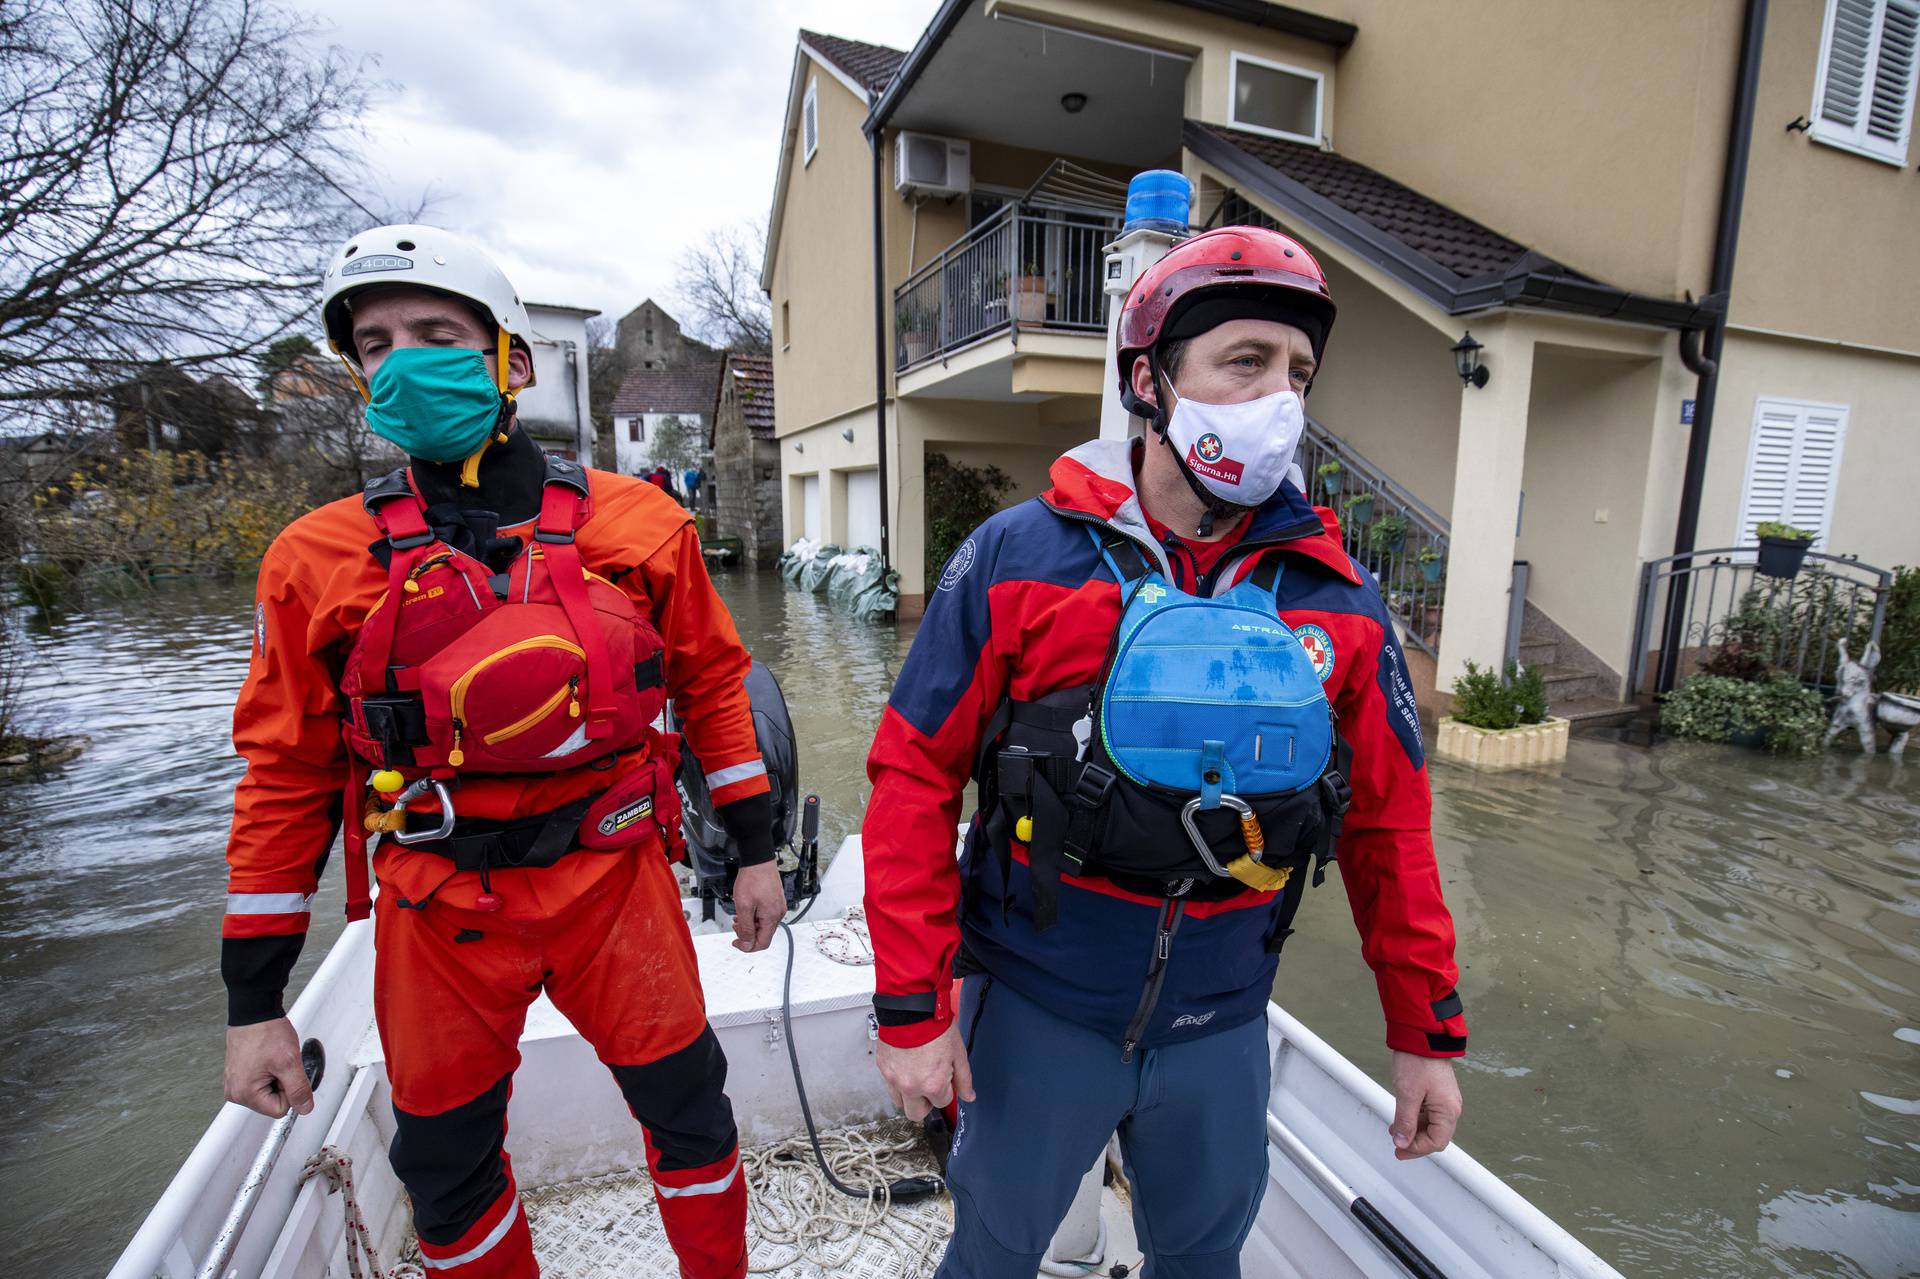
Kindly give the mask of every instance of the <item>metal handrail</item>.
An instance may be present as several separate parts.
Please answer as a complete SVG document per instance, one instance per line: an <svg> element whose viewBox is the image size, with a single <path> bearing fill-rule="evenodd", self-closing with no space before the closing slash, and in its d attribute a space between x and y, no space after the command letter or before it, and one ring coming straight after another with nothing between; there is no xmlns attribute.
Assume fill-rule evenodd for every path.
<svg viewBox="0 0 1920 1279"><path fill-rule="evenodd" d="M1307 416L1307 437L1318 439L1324 449L1337 455L1345 468L1356 472L1367 482L1389 497L1392 503L1410 518L1410 522L1442 536L1450 536L1450 521L1428 506L1340 436L1330 430L1320 420Z"/></svg>
<svg viewBox="0 0 1920 1279"><path fill-rule="evenodd" d="M1119 216L1086 220L1011 202L948 246L894 289L896 373L947 355L992 334L1038 329L1090 332L1104 329L1106 304L1100 281L1105 244L1118 232ZM1051 314L1022 319L1029 295L1015 284L1026 273L1047 278ZM915 350L908 337L917 336L925 346ZM1023 264L1038 268L1024 273Z"/></svg>

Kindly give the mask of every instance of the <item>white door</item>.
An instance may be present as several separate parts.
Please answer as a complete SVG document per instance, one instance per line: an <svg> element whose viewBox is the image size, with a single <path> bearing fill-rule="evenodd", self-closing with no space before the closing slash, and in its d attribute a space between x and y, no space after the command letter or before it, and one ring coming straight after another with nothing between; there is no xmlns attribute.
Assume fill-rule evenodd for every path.
<svg viewBox="0 0 1920 1279"><path fill-rule="evenodd" d="M802 477L802 505L803 525L800 536L812 541L818 541L821 536L819 474L813 474Z"/></svg>
<svg viewBox="0 0 1920 1279"><path fill-rule="evenodd" d="M1780 521L1815 534L1815 548L1826 551L1825 539L1831 525L1837 480L1848 415L1848 406L1761 397L1757 402L1736 545L1751 545L1757 542L1756 528L1761 522Z"/></svg>
<svg viewBox="0 0 1920 1279"><path fill-rule="evenodd" d="M877 468L847 473L845 490L847 503L846 521L848 548L863 547L878 549L880 538L880 512L878 474Z"/></svg>

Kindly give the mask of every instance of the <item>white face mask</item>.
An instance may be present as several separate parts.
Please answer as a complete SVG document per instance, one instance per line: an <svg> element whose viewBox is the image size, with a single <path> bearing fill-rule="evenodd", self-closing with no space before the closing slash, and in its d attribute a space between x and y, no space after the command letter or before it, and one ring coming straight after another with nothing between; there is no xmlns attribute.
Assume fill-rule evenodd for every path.
<svg viewBox="0 0 1920 1279"><path fill-rule="evenodd" d="M1287 474L1304 431L1304 407L1300 396L1292 390L1283 390L1264 397L1236 404L1213 404L1178 397L1168 424L1168 440L1193 473L1210 492L1225 502L1245 507L1258 507L1277 491Z"/></svg>

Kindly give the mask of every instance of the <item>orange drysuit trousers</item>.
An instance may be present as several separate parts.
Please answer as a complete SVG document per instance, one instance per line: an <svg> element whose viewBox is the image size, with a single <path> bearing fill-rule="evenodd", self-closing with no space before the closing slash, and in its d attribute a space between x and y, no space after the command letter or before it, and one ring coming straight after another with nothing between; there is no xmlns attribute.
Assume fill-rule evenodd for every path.
<svg viewBox="0 0 1920 1279"><path fill-rule="evenodd" d="M492 871L491 887L504 906L490 913L472 909L478 875L461 873L419 903L406 900L384 877L376 905L375 1009L390 1078L397 1129L390 1159L412 1198L421 1252L448 1279L526 1279L539 1273L504 1144L507 1104L527 1008L543 989L610 1068L642 1130L666 1231L687 1279L736 1279L745 1273L745 1189L731 1109L724 1094L726 1061L706 1020L695 959L674 876L655 842L617 853L576 852L552 868Z"/></svg>

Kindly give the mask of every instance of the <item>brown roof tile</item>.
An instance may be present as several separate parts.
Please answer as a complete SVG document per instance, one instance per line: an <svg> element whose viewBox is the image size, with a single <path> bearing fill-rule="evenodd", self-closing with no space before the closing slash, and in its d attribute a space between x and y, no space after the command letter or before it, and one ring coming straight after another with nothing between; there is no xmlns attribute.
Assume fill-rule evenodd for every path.
<svg viewBox="0 0 1920 1279"><path fill-rule="evenodd" d="M878 94L892 78L906 56L906 52L888 47L803 30L799 34L800 39L850 77L867 88L869 94Z"/></svg>
<svg viewBox="0 0 1920 1279"><path fill-rule="evenodd" d="M772 357L766 354L736 352L729 355L727 375L733 377L740 391L740 402L743 419L750 434L757 439L774 439L774 389Z"/></svg>
<svg viewBox="0 0 1920 1279"><path fill-rule="evenodd" d="M710 415L715 405L720 365L714 361L682 368L634 371L626 375L615 397L610 412L615 415L645 413L682 413Z"/></svg>

